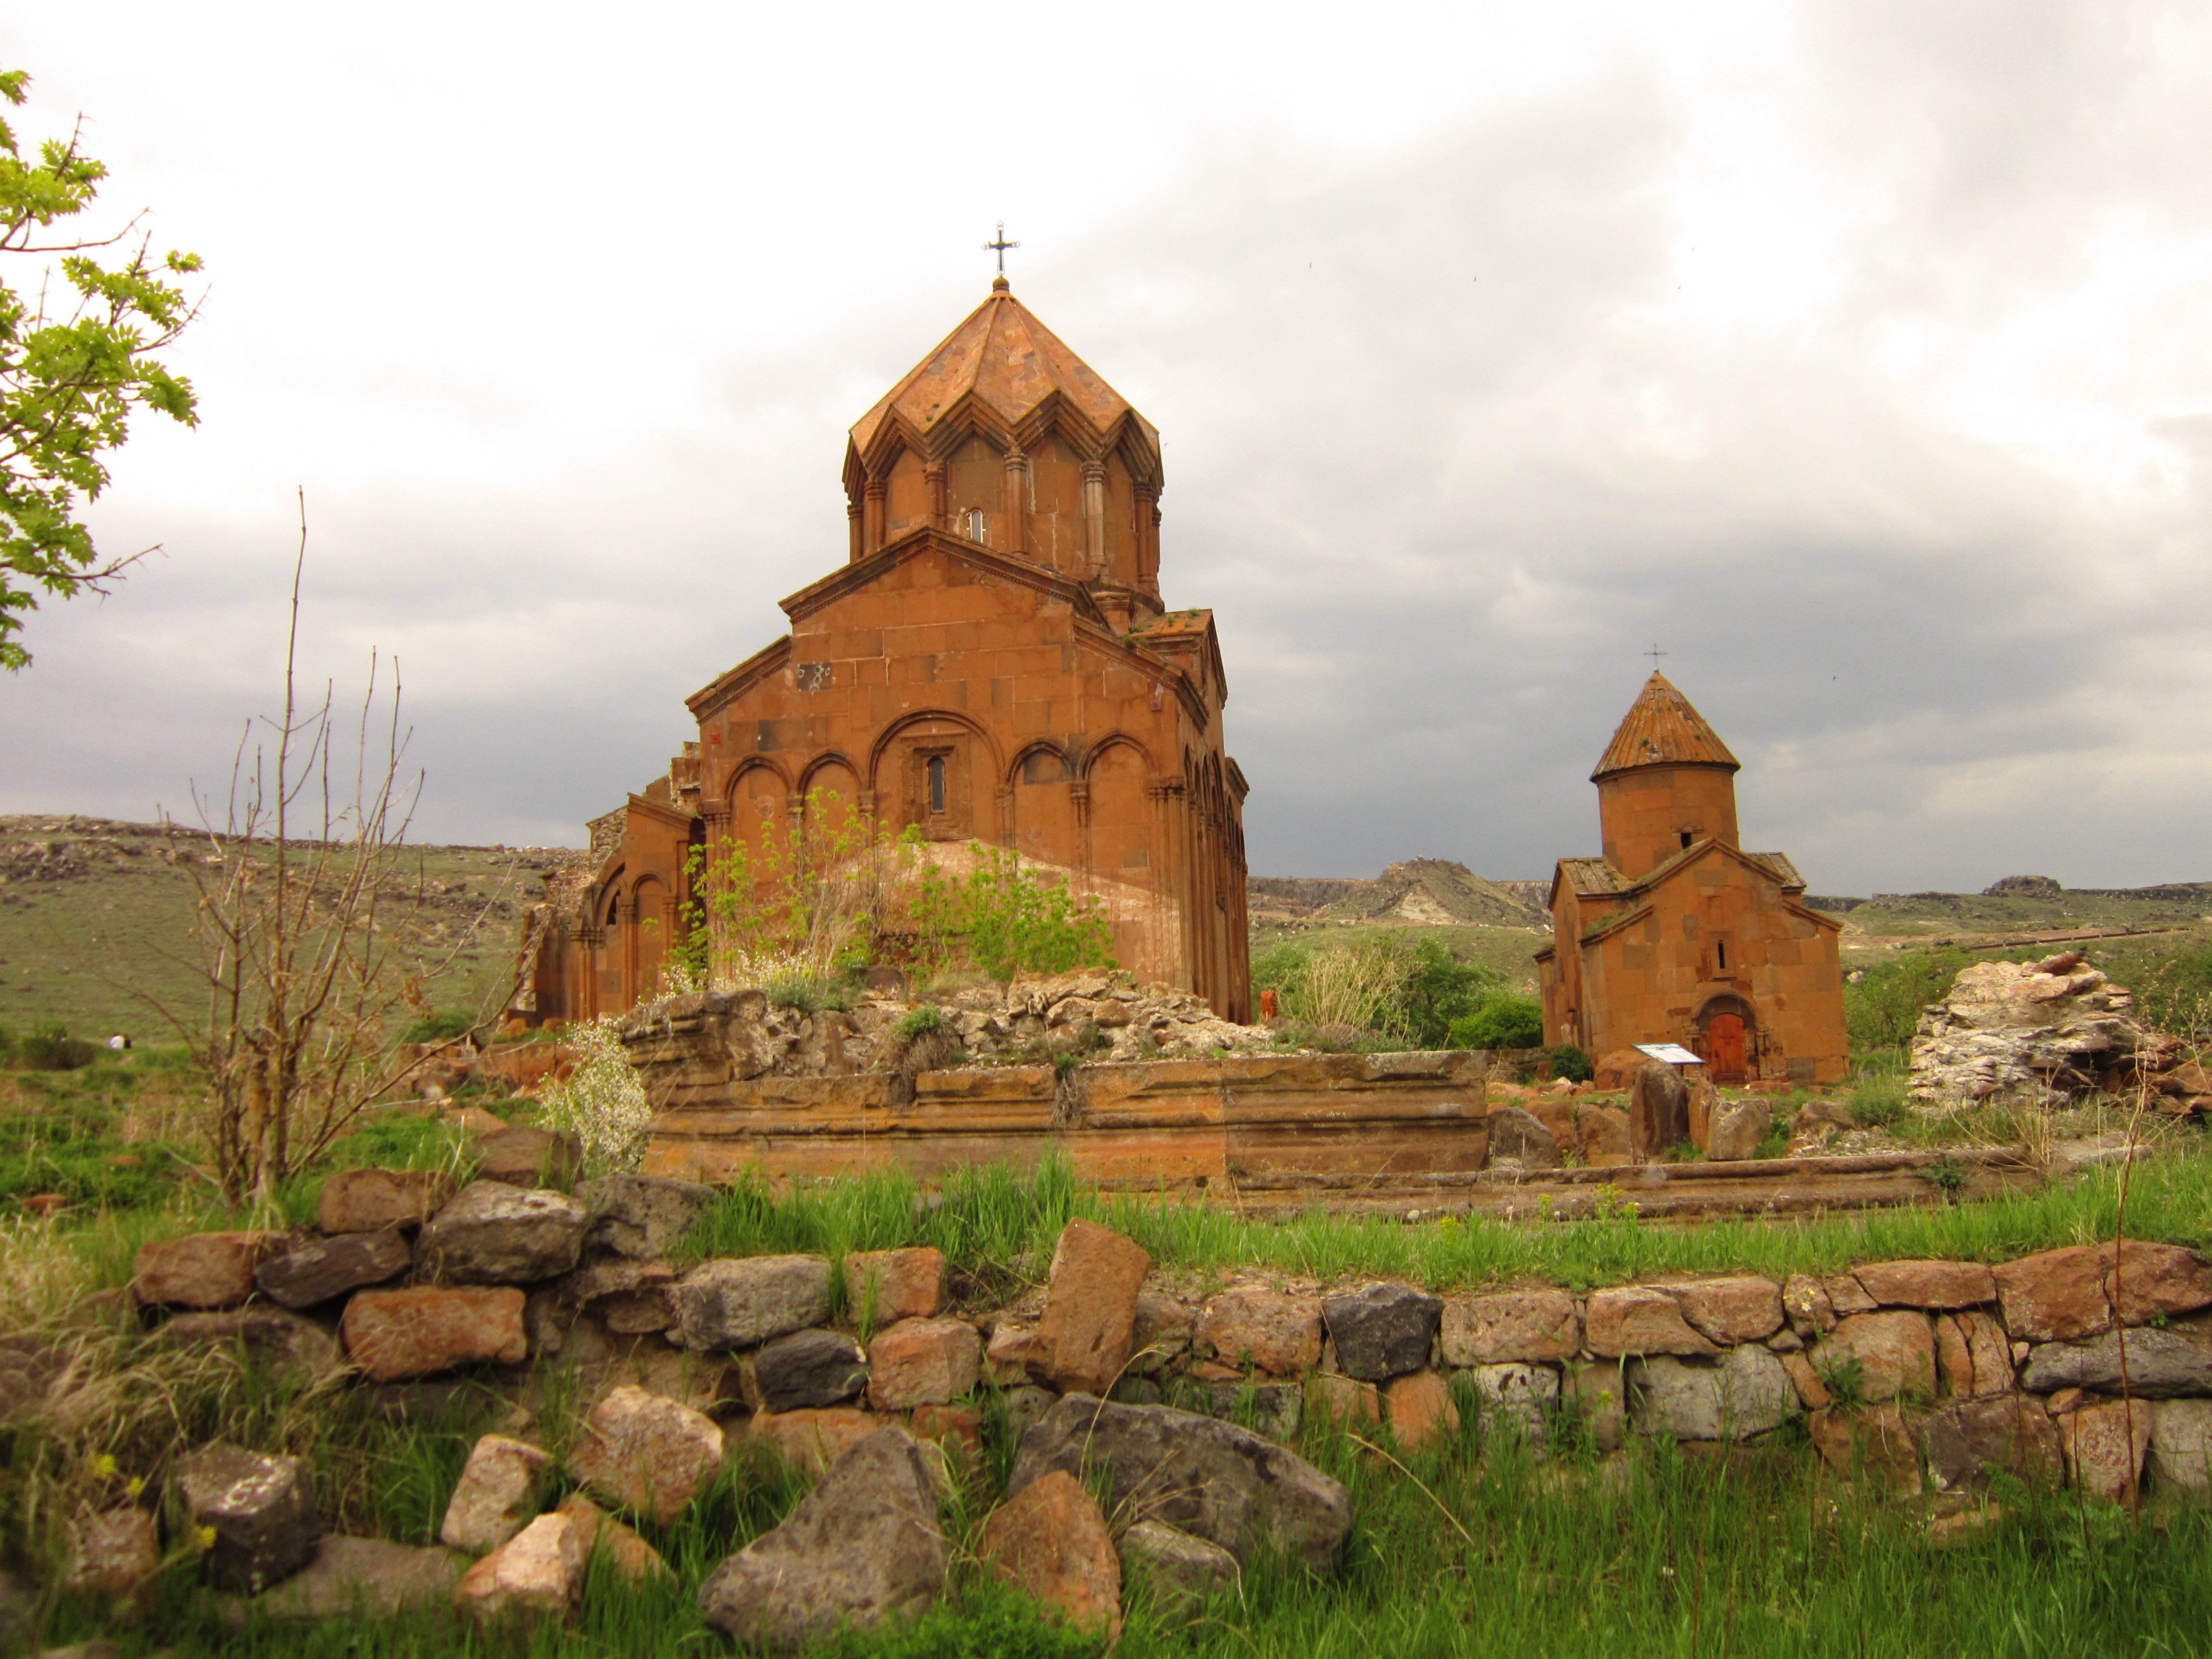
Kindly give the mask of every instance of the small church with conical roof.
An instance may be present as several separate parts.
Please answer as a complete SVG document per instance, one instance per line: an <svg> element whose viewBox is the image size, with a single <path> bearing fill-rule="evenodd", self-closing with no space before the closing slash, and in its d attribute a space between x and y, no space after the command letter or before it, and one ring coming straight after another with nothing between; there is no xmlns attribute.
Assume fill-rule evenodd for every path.
<svg viewBox="0 0 2212 1659"><path fill-rule="evenodd" d="M519 1007L539 1021L621 1011L659 990L668 947L683 928L695 847L711 862L739 841L756 850L820 817L1007 848L1099 901L1112 921L1119 962L1142 978L1194 990L1233 1020L1250 1018L1242 805L1248 785L1223 744L1226 678L1210 611L1165 609L1158 586L1162 465L1158 430L1012 295L1001 275L986 301L852 428L845 462L847 563L781 602L791 629L686 700L699 733L662 776L592 823L587 864L534 921Z"/></svg>
<svg viewBox="0 0 2212 1659"><path fill-rule="evenodd" d="M1841 1080L1848 1066L1837 919L1805 904L1803 880L1784 854L1741 850L1735 793L1738 760L1679 690L1656 672L1645 684L1591 775L1598 788L1602 855L1559 860L1549 891L1554 943L1538 955L1547 1042L1575 1044L1595 1057L1640 1044L1679 1043L1703 1056L1715 1081L1800 1083Z"/></svg>

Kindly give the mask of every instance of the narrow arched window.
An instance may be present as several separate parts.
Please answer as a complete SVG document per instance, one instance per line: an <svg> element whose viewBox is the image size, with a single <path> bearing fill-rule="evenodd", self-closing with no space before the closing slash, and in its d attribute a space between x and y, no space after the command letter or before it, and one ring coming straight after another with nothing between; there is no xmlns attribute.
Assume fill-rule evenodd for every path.
<svg viewBox="0 0 2212 1659"><path fill-rule="evenodd" d="M935 815L945 812L946 799L945 775L945 762L943 757L933 756L927 760L927 771L929 811Z"/></svg>
<svg viewBox="0 0 2212 1659"><path fill-rule="evenodd" d="M970 508L964 513L963 532L967 538L979 542L986 541L986 514L981 508Z"/></svg>
<svg viewBox="0 0 2212 1659"><path fill-rule="evenodd" d="M1724 941L1717 941L1717 961L1720 970L1724 973L1728 970L1728 962L1726 945Z"/></svg>

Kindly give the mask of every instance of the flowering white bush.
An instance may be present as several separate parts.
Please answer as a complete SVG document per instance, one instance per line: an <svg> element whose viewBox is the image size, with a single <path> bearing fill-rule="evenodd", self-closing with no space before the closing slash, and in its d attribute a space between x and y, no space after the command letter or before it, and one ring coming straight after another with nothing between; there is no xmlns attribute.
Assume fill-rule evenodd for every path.
<svg viewBox="0 0 2212 1659"><path fill-rule="evenodd" d="M615 1016L605 1015L592 1022L572 1026L567 1040L578 1056L574 1070L567 1079L550 1084L541 1093L540 1118L547 1127L576 1135L587 1173L593 1175L633 1171L642 1159L652 1112L642 1083L623 1052Z"/></svg>

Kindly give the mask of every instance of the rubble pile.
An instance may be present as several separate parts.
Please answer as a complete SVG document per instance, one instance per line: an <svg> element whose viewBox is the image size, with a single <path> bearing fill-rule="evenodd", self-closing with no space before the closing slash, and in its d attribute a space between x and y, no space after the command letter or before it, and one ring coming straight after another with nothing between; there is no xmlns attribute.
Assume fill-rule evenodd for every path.
<svg viewBox="0 0 2212 1659"><path fill-rule="evenodd" d="M2183 1113L2212 1108L2212 1079L2187 1057L2179 1040L2146 1029L2133 1018L2134 996L2070 951L2031 963L1987 961L1962 969L1944 998L1924 1011L1911 1051L1911 1097L1924 1106L1949 1109L1973 1104L2059 1106L2096 1091L2123 1092L2147 1086L2166 1110Z"/></svg>
<svg viewBox="0 0 2212 1659"><path fill-rule="evenodd" d="M1126 970L1091 969L963 988L935 1003L872 994L846 1009L779 1005L761 989L716 991L666 997L642 1006L625 1019L624 1031L642 1034L706 1013L721 1016L736 1077L820 1077L893 1069L903 1046L897 1033L921 1007L937 1007L957 1057L942 1064L1035 1064L1066 1051L1091 1061L1118 1063L1272 1048L1275 1035L1266 1027L1242 1025L1219 1018L1202 996L1166 985L1141 985Z"/></svg>

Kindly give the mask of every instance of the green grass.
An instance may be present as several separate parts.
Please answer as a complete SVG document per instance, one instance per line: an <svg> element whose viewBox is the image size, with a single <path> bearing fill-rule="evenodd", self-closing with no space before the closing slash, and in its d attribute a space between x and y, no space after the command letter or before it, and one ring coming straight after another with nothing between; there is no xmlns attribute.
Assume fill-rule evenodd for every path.
<svg viewBox="0 0 2212 1659"><path fill-rule="evenodd" d="M100 1040L118 1030L155 1043L175 1041L174 1030L147 999L189 1020L204 1012L205 990L191 967L191 921L196 897L190 869L167 861L168 845L156 825L33 816L0 817L0 875L12 858L33 843L69 843L86 855L79 873L57 878L19 874L0 885L0 1024L21 1034L43 1021L60 1022L75 1036ZM441 1006L474 1010L498 999L511 967L521 915L538 894L537 872L550 862L546 854L428 845L408 848L407 874L420 873L429 891L423 912L409 925L427 951L451 944L488 903L495 912L463 952L454 972L432 988Z"/></svg>
<svg viewBox="0 0 2212 1659"><path fill-rule="evenodd" d="M2041 1188L1954 1205L1796 1220L1720 1219L1686 1227L1618 1220L1516 1222L1450 1218L1409 1224L1387 1218L1310 1212L1281 1219L1245 1219L1224 1208L1095 1192L1076 1182L1064 1164L1048 1163L1030 1176L998 1167L962 1173L927 1195L910 1176L893 1170L770 1194L761 1182L744 1183L720 1196L683 1245L684 1259L770 1252L829 1255L924 1243L943 1249L977 1304L1043 1280L1059 1231L1073 1216L1098 1220L1139 1241L1163 1268L1204 1271L1249 1267L1322 1279L1364 1275L1403 1279L1438 1288L1543 1279L1582 1288L1664 1272L1837 1273L1856 1261L1918 1257L2000 1261L2057 1246L2111 1238L2117 1222L2120 1173L2103 1166ZM2135 1169L2128 1202L2130 1236L2202 1248L2212 1245L2212 1158L2193 1154L2172 1156ZM1632 1180L1620 1196L1633 1203Z"/></svg>
<svg viewBox="0 0 2212 1659"><path fill-rule="evenodd" d="M1572 1451L1540 1466L1508 1434L1490 1442L1472 1409L1457 1436L1392 1465L1334 1428L1310 1424L1295 1448L1350 1489L1356 1521L1335 1571L1324 1575L1255 1563L1238 1592L1178 1612L1134 1605L1116 1655L1200 1659L1419 1659L1422 1656L1666 1654L1814 1659L1944 1654L2025 1658L2212 1655L2212 1510L2154 1508L2142 1519L2061 1492L2002 1484L2002 1517L1948 1548L1931 1546L1920 1504L1887 1502L1818 1474L1801 1436L1784 1427L1771 1444L1725 1453L1645 1442L1605 1469ZM440 1609L403 1619L230 1626L180 1562L143 1623L111 1626L100 1609L67 1602L52 1607L44 1636L51 1644L107 1632L126 1654L242 1656L543 1656L546 1659L741 1651L702 1623L696 1584L721 1559L787 1514L801 1490L787 1474L739 1462L689 1515L651 1534L677 1571L675 1584L634 1590L596 1572L574 1626L477 1632ZM1056 1624L975 1565L976 1535L996 1493L988 1476L969 1480L945 1516L956 1563L946 1599L917 1623L830 1640L813 1652L842 1659L1088 1659L1104 1644ZM396 1516L412 1533L418 1505Z"/></svg>

